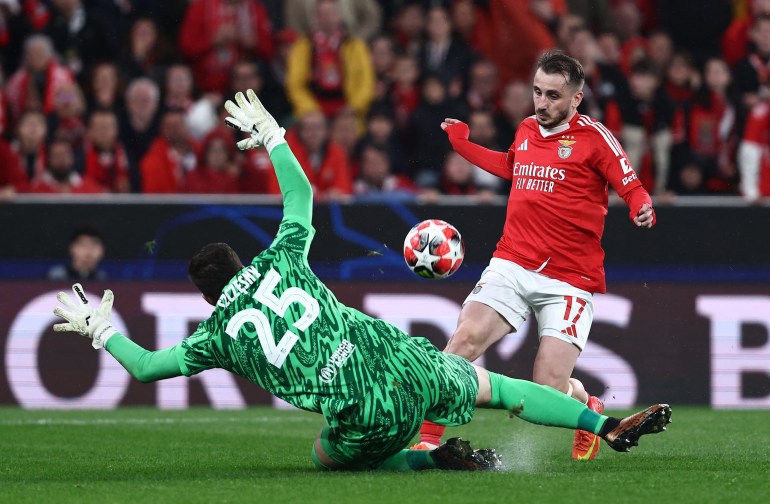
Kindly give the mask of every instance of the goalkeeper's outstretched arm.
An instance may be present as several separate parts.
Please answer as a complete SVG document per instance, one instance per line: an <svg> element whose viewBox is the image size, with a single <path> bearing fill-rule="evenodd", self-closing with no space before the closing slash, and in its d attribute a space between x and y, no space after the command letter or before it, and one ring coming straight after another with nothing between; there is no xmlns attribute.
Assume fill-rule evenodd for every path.
<svg viewBox="0 0 770 504"><path fill-rule="evenodd" d="M63 306L56 307L53 313L67 322L55 324L53 329L57 332L74 332L89 339L95 349L105 348L133 377L145 383L162 379L181 376L183 373L176 357L176 346L158 351L148 351L124 336L113 327L110 321L114 297L111 290L106 290L98 307L94 308L89 303L81 284L77 283L72 286L74 299L63 292L58 293L57 298Z"/></svg>
<svg viewBox="0 0 770 504"><path fill-rule="evenodd" d="M310 225L312 218L312 188L298 161L289 148L284 138L285 131L265 108L252 89L248 89L245 96L239 91L235 96L235 102L228 100L224 105L231 117L224 118L227 125L250 134L250 138L239 141L237 145L242 151L264 146L267 150L273 164L284 201L284 216Z"/></svg>
<svg viewBox="0 0 770 504"><path fill-rule="evenodd" d="M307 224L312 222L313 191L308 179L296 158L285 141L273 149L269 154L274 167L283 198L284 212L284 218L289 217Z"/></svg>

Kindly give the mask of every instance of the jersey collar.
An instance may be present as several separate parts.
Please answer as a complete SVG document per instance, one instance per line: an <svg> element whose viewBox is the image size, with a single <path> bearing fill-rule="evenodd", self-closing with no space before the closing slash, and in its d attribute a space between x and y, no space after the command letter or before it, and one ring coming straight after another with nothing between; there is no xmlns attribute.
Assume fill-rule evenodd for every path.
<svg viewBox="0 0 770 504"><path fill-rule="evenodd" d="M572 123L576 121L581 114L575 113L572 119L567 123L558 126L551 129L544 129L538 122L538 127L541 134L544 138L556 134L561 133L565 131L571 127Z"/></svg>

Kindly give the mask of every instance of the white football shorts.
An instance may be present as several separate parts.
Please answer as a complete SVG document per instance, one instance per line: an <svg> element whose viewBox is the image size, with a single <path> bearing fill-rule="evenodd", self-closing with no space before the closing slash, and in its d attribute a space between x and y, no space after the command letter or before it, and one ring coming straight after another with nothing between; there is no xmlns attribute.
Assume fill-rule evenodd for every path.
<svg viewBox="0 0 770 504"><path fill-rule="evenodd" d="M486 305L500 313L517 331L532 310L538 322L538 337L551 336L575 345L582 351L586 343L593 319L593 309L592 294L562 281L525 269L513 262L498 258L492 258L489 265L484 271L479 281L464 302L475 301Z"/></svg>

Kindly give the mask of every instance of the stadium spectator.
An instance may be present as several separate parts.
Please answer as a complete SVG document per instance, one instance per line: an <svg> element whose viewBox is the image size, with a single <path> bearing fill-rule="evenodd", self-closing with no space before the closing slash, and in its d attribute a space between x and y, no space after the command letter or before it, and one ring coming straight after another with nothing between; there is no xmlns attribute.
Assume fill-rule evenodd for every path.
<svg viewBox="0 0 770 504"><path fill-rule="evenodd" d="M478 15L477 13L481 6L477 6L475 0L456 0L451 3L451 21L455 31L460 38L469 46L477 52L480 45L479 37L481 36L478 27Z"/></svg>
<svg viewBox="0 0 770 504"><path fill-rule="evenodd" d="M141 174L142 192L147 193L177 193L182 189L186 174L195 168L196 162L195 146L191 140L185 123L183 112L178 110L169 110L162 115L160 127L160 135L156 138L143 158L140 165Z"/></svg>
<svg viewBox="0 0 770 504"><path fill-rule="evenodd" d="M18 155L10 144L0 137L0 202L8 201L18 192L23 191L28 185L29 181L24 171Z"/></svg>
<svg viewBox="0 0 770 504"><path fill-rule="evenodd" d="M567 53L578 60L583 67L585 75L585 83L583 89L583 99L578 108L579 113L588 115L594 119L601 121L612 132L618 134L621 128L621 118L617 103L617 94L624 91L627 87L627 81L619 67L613 64L606 64L600 61L599 49L592 33L586 28L580 28L574 33L567 47Z"/></svg>
<svg viewBox="0 0 770 504"><path fill-rule="evenodd" d="M407 126L411 116L416 109L420 101L421 92L419 84L420 74L419 66L415 57L404 54L397 57L394 65L393 78L393 85L389 94L389 101L394 110L395 119L397 126L401 129Z"/></svg>
<svg viewBox="0 0 770 504"><path fill-rule="evenodd" d="M382 11L376 0L337 0L346 31L356 37L363 40L369 40L382 28ZM317 27L317 20L315 15L319 0L284 0L284 18L286 26L298 33L307 34L312 33Z"/></svg>
<svg viewBox="0 0 770 504"><path fill-rule="evenodd" d="M643 16L638 5L634 2L630 0L622 0L613 8L613 16L615 20L615 32L618 36L621 44L620 51L620 66L625 75L629 75L631 71L631 67L639 60L646 58L647 52L647 41L642 34Z"/></svg>
<svg viewBox="0 0 770 504"><path fill-rule="evenodd" d="M380 34L373 38L370 43L372 62L376 80L375 87L374 101L385 100L392 86L393 74L396 58L395 40L389 35L385 34Z"/></svg>
<svg viewBox="0 0 770 504"><path fill-rule="evenodd" d="M172 109L187 111L192 105L194 101L193 93L194 87L194 83L192 71L189 66L182 64L174 64L169 66L165 73L163 91L163 99L162 108L167 110Z"/></svg>
<svg viewBox="0 0 770 504"><path fill-rule="evenodd" d="M534 113L531 86L522 81L512 81L504 87L501 94L500 109L495 116L495 128L498 134L496 141L498 145L506 145L514 135L519 124L527 117Z"/></svg>
<svg viewBox="0 0 770 504"><path fill-rule="evenodd" d="M673 103L661 86L661 80L653 64L647 59L642 59L633 65L629 82L629 92L618 96L619 107L623 123L620 139L628 158L629 165L633 167L646 189L654 189L654 194L662 194L668 185L671 138L671 127L675 110Z"/></svg>
<svg viewBox="0 0 770 504"><path fill-rule="evenodd" d="M100 231L92 226L82 226L75 229L69 241L68 248L69 259L68 263L52 267L46 275L49 280L101 281L107 278L105 271L100 268L100 264L105 254L105 249L103 237Z"/></svg>
<svg viewBox="0 0 770 504"><path fill-rule="evenodd" d="M597 44L600 55L597 59L607 65L615 65L620 66L621 60L621 44L617 35L612 32L607 32L600 34L597 38Z"/></svg>
<svg viewBox="0 0 770 504"><path fill-rule="evenodd" d="M0 156L0 170L3 174L1 178L5 181L6 192L10 191L6 184L12 184L15 190L20 192L25 191L33 180L45 171L46 155L47 125L45 116L40 111L30 110L23 113L17 122L15 138L9 143L5 143Z"/></svg>
<svg viewBox="0 0 770 504"><path fill-rule="evenodd" d="M84 174L112 192L126 192L130 191L129 167L125 149L118 139L118 122L116 114L112 111L106 109L93 111L90 116L84 146Z"/></svg>
<svg viewBox="0 0 770 504"><path fill-rule="evenodd" d="M422 43L423 32L425 27L425 13L420 2L405 2L395 16L392 29L395 37L398 42L409 56L417 57L421 47Z"/></svg>
<svg viewBox="0 0 770 504"><path fill-rule="evenodd" d="M362 148L360 158L360 174L354 185L354 193L357 201L395 200L412 199L416 198L415 186L409 178L392 172L390 155L386 147L373 144L367 144Z"/></svg>
<svg viewBox="0 0 770 504"><path fill-rule="evenodd" d="M449 12L444 6L434 5L427 11L426 34L426 39L419 53L420 68L423 73L431 73L441 78L447 87L450 96L455 97L459 96L464 88L471 65L476 56L470 47L461 39L453 35L452 26Z"/></svg>
<svg viewBox="0 0 770 504"><path fill-rule="evenodd" d="M753 50L748 57L739 62L734 69L734 75L736 86L741 95L742 105L741 118L745 117L746 113L770 95L770 15L760 15L754 18L750 33L753 44Z"/></svg>
<svg viewBox="0 0 770 504"><path fill-rule="evenodd" d="M264 98L263 103L279 117L288 119L291 114L291 106L288 101L284 87L271 73L270 66L250 60L236 62L232 69L231 80L231 95L240 90L251 89L258 93Z"/></svg>
<svg viewBox="0 0 770 504"><path fill-rule="evenodd" d="M422 95L421 101L412 116L407 137L409 142L406 146L410 166L409 170L417 186L421 188L437 186L440 176L443 164L444 153L451 148L446 136L435 134L435 125L440 124L446 117L467 117L467 109L463 103L449 96L443 79L435 74L427 74L423 79L421 87Z"/></svg>
<svg viewBox="0 0 770 504"><path fill-rule="evenodd" d="M72 145L64 139L54 139L49 145L47 149L46 170L37 176L32 183L29 191L35 193L58 193L89 194L106 192L104 188L88 176L79 174L75 169L75 158Z"/></svg>
<svg viewBox="0 0 770 504"><path fill-rule="evenodd" d="M126 150L130 173L130 186L132 192L140 192L142 188L140 163L158 133L158 113L160 102L160 92L158 86L151 79L142 77L134 80L127 87L125 95L125 110L120 117L119 124L119 134L120 140Z"/></svg>
<svg viewBox="0 0 770 504"><path fill-rule="evenodd" d="M54 111L48 115L48 122L49 138L63 139L68 142L80 153L86 130L86 126L83 116L86 110L85 98L79 86L73 81L62 85L56 91L53 98ZM78 170L82 170L82 159L77 159Z"/></svg>
<svg viewBox="0 0 770 504"><path fill-rule="evenodd" d="M658 70L661 75L664 75L671 63L674 53L674 46L670 36L664 31L658 30L647 36L647 51L649 58Z"/></svg>
<svg viewBox="0 0 770 504"><path fill-rule="evenodd" d="M366 125L366 132L361 142L361 145L368 145L372 144L385 148L388 152L391 168L394 173L404 175L408 175L408 164L406 160L405 148L397 131L393 115L389 107L383 106L373 106L368 115Z"/></svg>
<svg viewBox="0 0 770 504"><path fill-rule="evenodd" d="M315 198L320 201L344 199L352 193L352 177L344 149L329 140L329 128L325 116L318 111L308 113L301 117L296 125L286 134L286 139L291 149L294 153L313 187ZM267 178L267 192L271 194L280 194L280 188L277 183L277 178L273 174Z"/></svg>
<svg viewBox="0 0 770 504"><path fill-rule="evenodd" d="M46 34L51 38L54 47L62 58L62 62L75 75L80 77L89 66L98 61L107 61L115 58L117 34L106 26L94 8L84 6L82 0L53 0L53 15L45 30Z"/></svg>
<svg viewBox="0 0 770 504"><path fill-rule="evenodd" d="M355 149L359 141L360 137L358 119L355 113L351 110L345 110L338 114L331 122L330 139L333 143L338 145L343 148L346 154L346 157L350 162L353 158ZM370 117L373 109L370 109Z"/></svg>
<svg viewBox="0 0 770 504"><path fill-rule="evenodd" d="M46 35L37 34L25 39L24 48L23 66L16 71L10 78L6 87L6 91L10 112L14 120L20 116L23 111L33 109L39 109L45 114L53 113L54 109L54 99L59 88L72 83L73 77L69 70L57 62L50 39Z"/></svg>
<svg viewBox="0 0 770 504"><path fill-rule="evenodd" d="M489 60L480 60L472 63L469 74L468 88L465 94L465 100L470 110L477 110L482 109L492 111L496 111L498 107L498 94L499 85L497 68L493 62Z"/></svg>
<svg viewBox="0 0 770 504"><path fill-rule="evenodd" d="M749 55L749 49L751 44L750 35L751 28L755 17L762 16L770 16L770 0L752 0L750 3L750 11L744 15L733 19L731 23L721 38L721 49L723 57L730 67L734 66Z"/></svg>
<svg viewBox="0 0 770 504"><path fill-rule="evenodd" d="M665 90L674 103L677 107L685 105L691 101L702 84L702 78L699 70L695 67L691 56L687 53L678 50L674 54L666 71Z"/></svg>
<svg viewBox="0 0 770 504"><path fill-rule="evenodd" d="M468 125L470 129L470 133L469 140L487 149L499 151L504 150L503 145L498 143L498 137L493 114L489 111L485 110L477 110L471 112L468 117ZM474 166L472 172L474 188L483 189L493 193L501 192L505 187L504 181L498 177L478 167Z"/></svg>
<svg viewBox="0 0 770 504"><path fill-rule="evenodd" d="M672 169L673 191L683 194L693 194L706 191L713 193L734 193L737 189L737 173L734 160L737 142L736 112L738 99L731 82L730 70L725 61L719 58L708 59L704 68L704 85L690 102L678 110L674 123L672 157ZM699 172L699 181L695 175L695 171Z"/></svg>
<svg viewBox="0 0 770 504"><path fill-rule="evenodd" d="M763 198L770 196L770 139L770 104L764 100L754 107L748 117L744 130L742 140L739 147L737 159L740 175L740 190L745 199L753 203L759 202Z"/></svg>
<svg viewBox="0 0 770 504"><path fill-rule="evenodd" d="M163 62L164 57L161 38L158 32L158 27L154 18L141 16L135 19L131 26L129 40L125 46L121 62L121 68L128 81L141 77L148 77L158 80L160 79L160 66Z"/></svg>
<svg viewBox="0 0 770 504"><path fill-rule="evenodd" d="M454 151L447 152L442 172L439 189L435 194L440 194L454 196L473 196L473 203L489 203L495 200L496 195L494 191L483 187L479 187L476 181L476 173L478 168ZM433 198L431 192L422 191L421 198L423 202L430 202Z"/></svg>
<svg viewBox="0 0 770 504"><path fill-rule="evenodd" d="M567 14L559 17L556 26L556 47L562 50L566 50L568 47L575 33L580 30L587 29L584 19L578 16L570 14Z"/></svg>
<svg viewBox="0 0 770 504"><path fill-rule="evenodd" d="M238 181L240 174L240 169L232 136L229 131L224 131L220 128L210 131L202 141L199 158L195 168L186 174L183 184L183 191L187 193L235 194L240 192Z"/></svg>
<svg viewBox="0 0 770 504"><path fill-rule="evenodd" d="M672 173L672 179L669 187L674 195L695 196L705 195L709 193L706 183L705 178L704 168L695 162L687 162Z"/></svg>
<svg viewBox="0 0 770 504"><path fill-rule="evenodd" d="M576 112L582 96L583 69L577 60L557 51L545 53L538 59L533 80L533 101L537 115L524 119L508 151L492 151L470 142L468 125L448 116L441 124L455 151L474 164L512 182L504 231L489 266L464 304L455 331L444 350L473 360L479 357L489 346L520 327L531 310L536 314L540 341L533 369L533 380L551 386L585 403L595 411L603 411L602 400L589 394L581 382L572 376L574 367L588 336L593 317L592 293L606 291L601 236L607 211L608 184L616 189L630 208L629 217L635 226L650 228L656 221L650 197L632 173L621 146L600 124ZM572 457L577 460L592 460L599 448L596 437L583 430L577 430L574 438ZM430 445L438 445L445 428L427 420L421 430L421 443L412 448L431 449Z"/></svg>
<svg viewBox="0 0 770 504"><path fill-rule="evenodd" d="M109 109L119 113L123 106L122 96L123 92L118 66L112 62L101 62L95 64L89 68L87 72L88 76L84 91L86 96L87 104L89 110L102 109Z"/></svg>
<svg viewBox="0 0 770 504"><path fill-rule="evenodd" d="M270 75L283 95L286 96L287 92L285 88L288 61L291 50L297 39L297 34L290 29L284 28L276 34L276 51L275 55L271 60L269 64Z"/></svg>
<svg viewBox="0 0 770 504"><path fill-rule="evenodd" d="M347 33L343 26L339 6L335 0L319 0L316 9L315 30L309 35L301 35L291 49L287 63L286 85L288 96L293 106L295 116L300 117L311 111L320 110L327 118L331 118L347 106L356 111L361 122L374 96L375 76L368 47L364 41Z"/></svg>
<svg viewBox="0 0 770 504"><path fill-rule="evenodd" d="M216 92L223 95L229 91L231 66L240 59L255 58L267 62L273 57L274 49L272 30L267 12L263 4L258 0L199 0L190 4L183 22L179 37L179 49L191 64L196 83L203 92Z"/></svg>

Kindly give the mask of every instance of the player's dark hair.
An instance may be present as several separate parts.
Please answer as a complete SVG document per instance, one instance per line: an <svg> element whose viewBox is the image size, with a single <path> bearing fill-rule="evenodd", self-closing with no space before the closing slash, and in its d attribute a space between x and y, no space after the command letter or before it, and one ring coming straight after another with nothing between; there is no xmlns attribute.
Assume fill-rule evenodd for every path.
<svg viewBox="0 0 770 504"><path fill-rule="evenodd" d="M243 267L240 259L234 250L228 245L224 243L209 243L192 256L188 265L188 277L203 294L210 299L216 301L224 288L230 281Z"/></svg>
<svg viewBox="0 0 770 504"><path fill-rule="evenodd" d="M540 69L546 74L560 74L565 77L568 86L576 90L581 90L584 84L585 78L584 69L578 60L563 53L557 50L549 51L542 54L537 61L536 70Z"/></svg>

